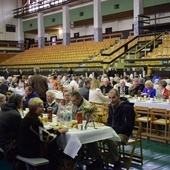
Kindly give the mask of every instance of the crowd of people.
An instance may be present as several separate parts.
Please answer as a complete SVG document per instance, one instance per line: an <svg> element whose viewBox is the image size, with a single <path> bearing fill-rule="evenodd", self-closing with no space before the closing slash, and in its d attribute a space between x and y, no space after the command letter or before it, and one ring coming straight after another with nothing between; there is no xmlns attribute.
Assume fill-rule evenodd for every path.
<svg viewBox="0 0 170 170"><path fill-rule="evenodd" d="M92 77L78 76L72 74L66 75L57 75L57 74L46 76L41 75L39 68L34 68L34 75L15 77L17 76L3 78L5 77L0 77L0 147L5 151L12 143L16 143L17 153L25 157L37 157L42 156L48 158L50 161L50 170L56 169L59 165L57 159L61 158L59 150L60 150L55 142L48 142L47 146L42 145L39 135L39 127L43 127L43 125L40 118L43 113L47 112L48 107L52 107L52 113L57 115L59 119L66 120L66 110L71 110L72 114L72 119L76 119L78 111L81 111L83 107L90 107L92 102L108 104L108 119L105 125L112 127L120 137L121 142L116 142L112 140L108 139L105 142L107 143L114 168L117 170L121 169L119 157L118 147L120 143L126 143L133 130L135 116L133 106L128 100L124 101L120 99L123 96L130 96L134 97L138 96L148 98L155 98L159 96L163 99L169 99L170 93L170 79L162 79L158 76L146 80L138 76L137 76L132 79L128 75L121 77L117 74L113 77L109 77L105 74L97 77L97 78ZM92 155L96 158L100 158L100 154L96 143L89 143L86 148L94 148ZM68 128L61 128L59 129L55 129L51 132L47 131L45 135L50 137L52 132L58 136L62 133L67 133ZM63 99L57 102L56 99L56 91L60 91L63 95ZM29 111L24 118L21 116L20 112L29 107ZM24 89L22 94L16 94L17 90L15 89ZM84 115L82 119L86 119Z"/></svg>

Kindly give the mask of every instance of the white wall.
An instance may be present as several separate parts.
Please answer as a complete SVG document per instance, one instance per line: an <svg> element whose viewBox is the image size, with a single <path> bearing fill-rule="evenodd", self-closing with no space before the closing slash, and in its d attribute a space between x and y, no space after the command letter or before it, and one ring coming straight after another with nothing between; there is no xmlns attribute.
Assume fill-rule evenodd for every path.
<svg viewBox="0 0 170 170"><path fill-rule="evenodd" d="M129 18L131 19L126 19L118 21L108 22L106 24L106 22L102 24L102 33L105 33L105 29L108 28L112 27L112 31L114 32L117 31L121 31L129 29L132 29L133 19L134 18ZM89 26L84 26L80 27L72 28L70 32L71 33L71 37L74 37L74 33L75 33L79 32L81 37L82 36L92 35L94 34L93 25L87 25Z"/></svg>
<svg viewBox="0 0 170 170"><path fill-rule="evenodd" d="M13 14L13 9L17 8L18 2L18 0L0 0L0 40L9 40L13 41L12 40L16 41L18 40L17 27L17 19L14 19ZM16 32L12 33L8 32L6 32L6 24L9 24L16 25Z"/></svg>

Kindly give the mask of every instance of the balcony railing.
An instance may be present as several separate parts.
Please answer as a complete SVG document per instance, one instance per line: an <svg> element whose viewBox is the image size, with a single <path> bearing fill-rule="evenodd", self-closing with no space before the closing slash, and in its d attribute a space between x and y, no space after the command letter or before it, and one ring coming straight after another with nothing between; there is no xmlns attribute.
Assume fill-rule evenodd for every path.
<svg viewBox="0 0 170 170"><path fill-rule="evenodd" d="M77 0L39 0L38 2L34 2L30 4L28 4L24 6L13 10L13 14L15 18L21 18L21 17L29 15L35 13L42 11L43 11L53 8L67 4L70 4L68 3L79 1Z"/></svg>

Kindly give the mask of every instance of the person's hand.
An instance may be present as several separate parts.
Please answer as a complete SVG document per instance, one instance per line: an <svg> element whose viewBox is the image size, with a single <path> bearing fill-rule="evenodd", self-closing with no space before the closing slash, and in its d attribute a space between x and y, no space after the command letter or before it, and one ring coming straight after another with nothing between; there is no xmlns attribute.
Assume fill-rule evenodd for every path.
<svg viewBox="0 0 170 170"><path fill-rule="evenodd" d="M68 132L68 128L64 128L66 127L62 128L61 128L57 130L61 133L65 133Z"/></svg>

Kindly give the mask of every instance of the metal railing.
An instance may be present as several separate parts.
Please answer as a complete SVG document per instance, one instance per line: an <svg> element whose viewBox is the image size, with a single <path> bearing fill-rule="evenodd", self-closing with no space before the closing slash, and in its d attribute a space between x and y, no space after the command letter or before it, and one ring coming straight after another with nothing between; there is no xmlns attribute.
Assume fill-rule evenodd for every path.
<svg viewBox="0 0 170 170"><path fill-rule="evenodd" d="M79 1L77 0L47 0L43 1L45 0L39 0L41 1L30 3L32 4L26 4L26 5L19 8L13 10L13 14L15 18L19 18L30 14L36 13L38 12L47 10L53 8L64 5L65 4L70 4L68 3Z"/></svg>

